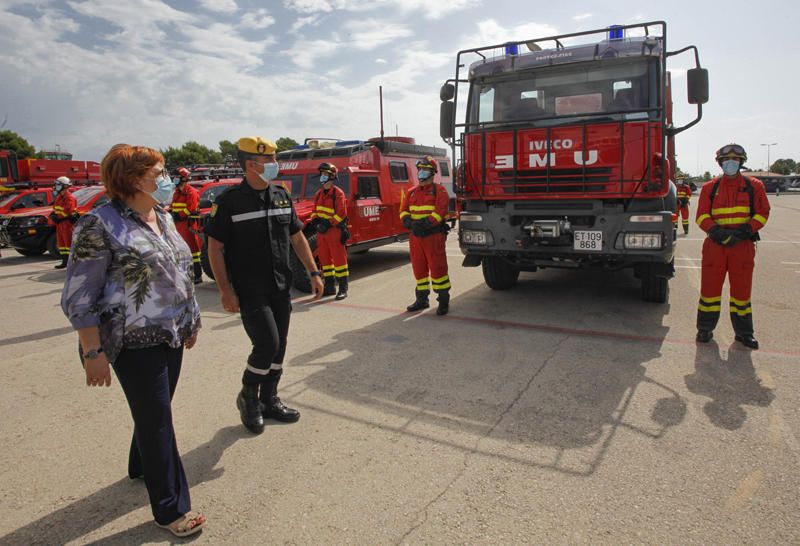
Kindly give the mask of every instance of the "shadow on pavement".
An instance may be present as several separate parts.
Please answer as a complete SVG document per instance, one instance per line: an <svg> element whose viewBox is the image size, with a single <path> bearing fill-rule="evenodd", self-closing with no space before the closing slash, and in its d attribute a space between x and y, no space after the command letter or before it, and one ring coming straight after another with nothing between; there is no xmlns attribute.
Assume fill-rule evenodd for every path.
<svg viewBox="0 0 800 546"><path fill-rule="evenodd" d="M712 340L707 346L697 348L695 359L695 371L684 378L689 392L711 398L703 408L711 423L718 427L728 430L737 430L746 422L747 414L743 406L748 405L762 407L770 406L775 397L773 390L763 386L755 371L752 360L752 353L748 350L742 350L737 347L738 343L734 343L725 351L721 351L716 341Z"/></svg>
<svg viewBox="0 0 800 546"><path fill-rule="evenodd" d="M638 300L638 284L630 277L607 274L584 276L569 271L522 281L514 291L495 292L482 285L451 299L451 315L437 318L431 310L420 315L399 314L361 329L338 333L330 344L292 359L288 366L323 366L302 381L305 387L370 408L381 414L373 419L356 417L335 408L312 409L458 449L583 476L591 475L598 467L619 427L656 441L685 418L686 404L676 391L647 377L645 364L658 357L668 329L661 323L670 306L644 303ZM645 400L655 400L648 418L625 419L637 390L645 388ZM486 441L497 440L517 448L489 448ZM556 314L554 308L570 305L575 312ZM609 316L623 318L609 322ZM462 434L448 434L445 428Z"/></svg>
<svg viewBox="0 0 800 546"><path fill-rule="evenodd" d="M90 495L42 517L0 538L0 544L45 544L64 544L82 537L144 506L150 507L143 482L125 477ZM231 426L218 430L208 442L182 455L182 459L190 487L219 478L224 472L224 468L216 468L224 451L240 439L255 437L240 426ZM125 530L99 542L105 544L110 542L120 544L142 543L169 540L173 538L166 530L156 527L152 520L133 528ZM119 466L121 473L125 471L127 461L121 460ZM84 469L91 471L90 465Z"/></svg>

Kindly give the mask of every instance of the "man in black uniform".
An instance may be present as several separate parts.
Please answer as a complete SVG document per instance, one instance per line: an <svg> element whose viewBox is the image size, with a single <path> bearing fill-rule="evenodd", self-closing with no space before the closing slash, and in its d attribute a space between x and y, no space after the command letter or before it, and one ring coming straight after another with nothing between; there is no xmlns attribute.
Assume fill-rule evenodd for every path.
<svg viewBox="0 0 800 546"><path fill-rule="evenodd" d="M246 177L238 186L230 188L217 199L205 230L208 237L208 255L225 311L240 312L243 325L253 345L242 379L243 387L237 398L241 419L246 428L255 433L262 433L266 417L285 422L296 422L300 416L299 412L285 406L277 395L277 388L281 375L291 311L290 289L292 277L289 261L290 244L310 274L314 299L319 299L323 290L323 283L290 196L283 186L269 183L278 175L278 165L275 161L276 144L259 137L245 137L238 140L238 158Z"/></svg>

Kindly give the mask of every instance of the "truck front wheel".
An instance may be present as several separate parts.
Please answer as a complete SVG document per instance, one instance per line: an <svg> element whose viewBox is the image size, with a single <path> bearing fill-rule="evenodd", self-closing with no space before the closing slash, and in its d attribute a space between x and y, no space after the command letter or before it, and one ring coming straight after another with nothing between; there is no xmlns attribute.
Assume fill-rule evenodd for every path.
<svg viewBox="0 0 800 546"><path fill-rule="evenodd" d="M669 289L668 283L669 279L663 276L658 276L646 270L641 273L641 299L645 301L657 303L666 303L668 299Z"/></svg>
<svg viewBox="0 0 800 546"><path fill-rule="evenodd" d="M517 283L520 271L516 266L496 256L488 256L483 258L482 263L482 269L485 282L491 289L498 290L506 290L514 287Z"/></svg>

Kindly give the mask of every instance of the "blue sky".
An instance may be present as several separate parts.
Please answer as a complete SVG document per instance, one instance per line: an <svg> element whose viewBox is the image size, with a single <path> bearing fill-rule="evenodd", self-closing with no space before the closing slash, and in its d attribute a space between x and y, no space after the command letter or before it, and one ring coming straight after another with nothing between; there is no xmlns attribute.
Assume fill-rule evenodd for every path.
<svg viewBox="0 0 800 546"><path fill-rule="evenodd" d="M788 1L714 3L682 0L645 8L644 2L518 2L503 0L277 0L269 1L235 0L0 0L0 94L3 98L0 120L39 148L67 148L79 159L99 160L109 147L118 141L166 148L192 139L215 148L219 140L255 134L274 139L286 135L300 141L311 136L365 139L379 134L378 86L383 84L386 133L414 136L419 143L444 146L438 135L438 88L454 74L455 53L462 48L651 20L667 20L669 49L698 45L703 66L710 71L710 98L700 124L678 136L678 165L688 172L718 171L712 156L719 145L736 140L748 149L751 169L765 167L768 149L759 144L778 142L771 149L771 160L786 156L800 161L800 133L798 60L800 7ZM691 66L691 56L683 55L672 62L677 124L694 119L685 97L685 69Z"/></svg>

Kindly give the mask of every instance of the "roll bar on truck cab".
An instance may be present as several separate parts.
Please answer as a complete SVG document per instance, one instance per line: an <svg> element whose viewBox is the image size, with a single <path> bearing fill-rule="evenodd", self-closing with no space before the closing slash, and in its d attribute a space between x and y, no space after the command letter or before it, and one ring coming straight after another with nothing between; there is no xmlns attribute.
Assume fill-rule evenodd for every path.
<svg viewBox="0 0 800 546"><path fill-rule="evenodd" d="M466 266L482 266L485 282L493 289L509 289L516 284L520 271L534 272L539 268L590 268L612 270L631 268L640 280L643 300L664 303L668 298L668 282L674 273L673 259L676 236L672 219L675 208L675 135L700 122L703 104L708 101L708 73L701 66L695 45L668 53L666 22L655 21L462 50L457 53L455 77L441 87L440 134L460 159L454 188L460 200L459 242ZM678 128L673 124L671 79L666 60L692 49L696 66L687 71L688 103L696 105L696 119ZM464 121L455 118L460 110Z"/></svg>

